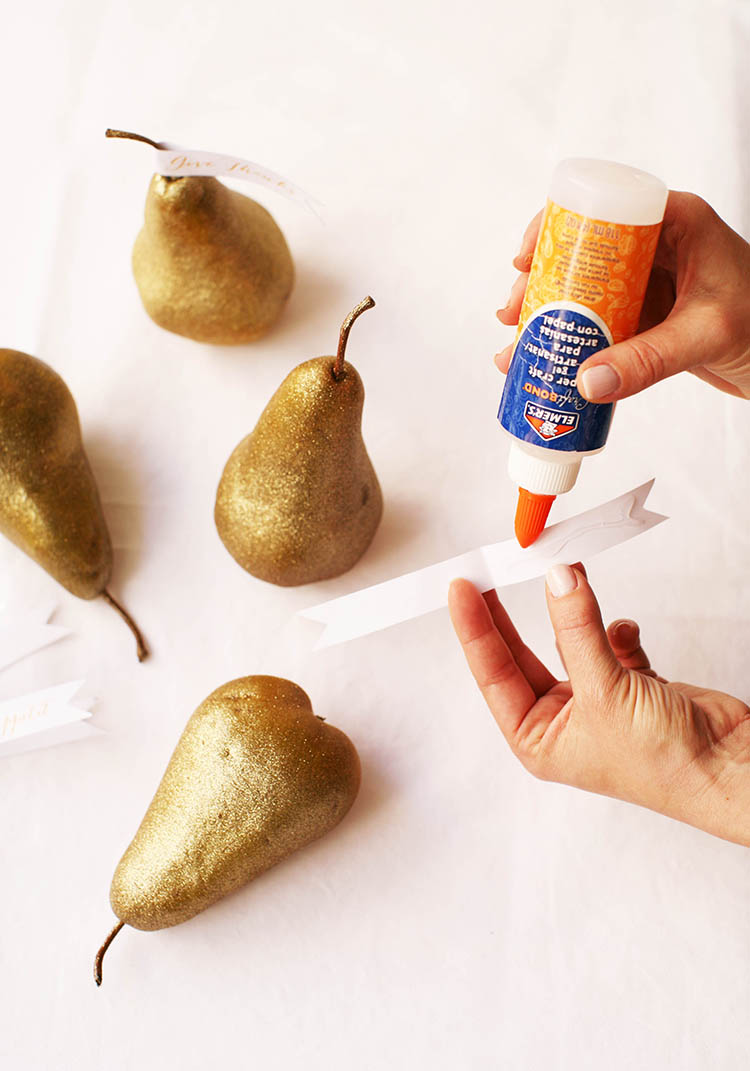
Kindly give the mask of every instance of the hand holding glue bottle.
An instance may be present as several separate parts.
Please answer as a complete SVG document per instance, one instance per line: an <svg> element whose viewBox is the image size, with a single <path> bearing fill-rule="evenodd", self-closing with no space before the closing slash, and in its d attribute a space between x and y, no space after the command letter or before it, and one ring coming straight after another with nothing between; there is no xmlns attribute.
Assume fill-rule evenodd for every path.
<svg viewBox="0 0 750 1071"><path fill-rule="evenodd" d="M555 497L573 488L583 457L602 451L606 441L615 405L587 402L575 385L579 365L598 351L635 335L658 242L668 194L665 184L650 174L622 164L590 159L563 159L554 172L536 244L509 369L498 414L501 425L513 438L508 461L509 476L520 488L514 529L522 547L531 546L543 529Z"/></svg>
<svg viewBox="0 0 750 1071"><path fill-rule="evenodd" d="M495 591L481 593L466 579L454 579L449 594L451 617L470 669L496 721L517 758L535 776L635 803L750 848L750 708L744 699L698 686L665 680L651 669L635 620L618 618L605 629L599 605L581 564L553 566L546 576L547 609L568 680L558 680L522 639ZM533 243L546 261L560 236L553 231L546 247L542 245L551 207L568 208L568 212L615 228L621 216L582 201L566 203L565 190L553 185L552 205L529 224L514 264L521 273L497 318L509 326L520 320L516 343L494 357L499 369L507 374L519 353L518 340L543 304L565 309L559 320L572 321L570 301L583 306L584 315L595 313L611 333L613 344L602 350L582 346L580 358L549 347L551 353L585 362L566 377L581 383L580 408L571 407L573 416L599 409L611 412L611 404L686 370L728 395L750 400L750 245L726 224L704 199L691 193L670 190L638 333L623 339L605 306L596 309L569 290L523 301L525 289L547 272L530 271ZM520 387L511 399L519 426L528 399L552 411L551 401L524 391L525 377L519 377ZM575 454L553 453L558 465L578 467L583 450L577 444ZM621 168L594 162L569 161L564 167ZM603 279L626 277L607 262L602 267ZM573 286L573 273L561 274L560 286ZM521 435L518 440L524 450L537 445ZM634 231L657 224L629 222ZM548 324L551 332L578 333ZM573 242L576 258L585 250ZM627 285L621 295L636 298ZM563 346L577 344L551 337ZM572 433L557 436L563 444ZM627 303L612 312L627 312Z"/></svg>

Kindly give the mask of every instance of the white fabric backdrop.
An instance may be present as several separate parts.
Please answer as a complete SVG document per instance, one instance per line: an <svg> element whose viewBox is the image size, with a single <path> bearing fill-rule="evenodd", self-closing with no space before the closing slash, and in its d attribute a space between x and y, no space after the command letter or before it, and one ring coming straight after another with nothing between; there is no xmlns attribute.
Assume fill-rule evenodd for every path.
<svg viewBox="0 0 750 1071"><path fill-rule="evenodd" d="M734 1069L745 1065L750 1037L750 856L746 850L624 804L533 781L510 755L470 680L444 611L342 647L311 653L314 627L292 619L296 609L510 535L515 495L505 476L507 442L493 420L502 381L490 358L511 336L493 317L515 275L509 263L558 157L577 154L609 156L655 171L673 187L701 192L735 228L750 234L747 92L750 21L741 0L479 2L355 5L338 0L282 4L66 0L14 7L5 20L0 341L36 354L61 372L74 392L117 549L114 587L144 626L154 657L138 667L129 635L105 604L76 601L6 542L0 543L0 595L29 601L57 595L57 621L75 634L0 674L0 698L84 676L103 737L1 761L0 1056L12 1071L241 1067L335 1069ZM148 935L125 929L109 953L101 991L91 981L91 958L112 921L107 894L112 871L142 816L187 716L213 687L245 673L279 673L303 685L319 713L352 735L364 762L363 792L338 831L183 927ZM609 446L555 509L562 518L657 475L650 504L673 520L590 564L606 617L637 616L653 661L666 676L713 685L748 698L748 407L685 375L619 407ZM334 349L341 317L369 291L379 304L353 330L349 354L366 381L365 436L388 503L380 532L362 563L336 582L281 590L246 576L221 547L212 522L213 493L224 461L293 364ZM283 173L326 203L325 225L285 201L257 192L287 233L299 280L284 320L266 341L236 350L202 346L161 331L144 314L129 269L130 248L140 223L152 156L144 146L104 141L106 125L257 160ZM557 665L540 581L508 591L508 604L532 645Z"/></svg>

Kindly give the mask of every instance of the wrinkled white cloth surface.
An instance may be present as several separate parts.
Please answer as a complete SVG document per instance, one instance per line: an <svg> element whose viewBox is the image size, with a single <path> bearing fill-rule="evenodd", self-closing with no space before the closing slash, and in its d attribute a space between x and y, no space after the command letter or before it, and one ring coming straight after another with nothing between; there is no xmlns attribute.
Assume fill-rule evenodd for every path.
<svg viewBox="0 0 750 1071"><path fill-rule="evenodd" d="M510 536L515 501L505 470L508 442L494 421L502 381L491 358L512 336L494 317L515 275L509 262L561 156L611 157L655 171L673 187L701 192L733 227L750 235L747 5L716 0L493 3L270 4L70 0L17 6L5 15L0 345L28 350L60 370L74 393L117 550L113 587L141 623L154 655L139 667L128 632L105 604L76 601L5 541L0 542L0 599L22 605L57 598L55 622L73 634L0 673L0 699L83 677L101 737L2 760L0 1058L13 1071L237 1067L343 1069L733 1070L745 1064L750 1043L750 857L748 851L629 805L532 780L511 756L470 679L444 610L331 650L313 651L316 627L293 618L298 609ZM107 900L111 872L138 825L189 713L218 684L252 672L286 675L308 690L317 712L352 736L364 764L362 795L340 829L188 924L155 934L124 930L108 954L102 990L92 983L91 958L113 921ZM606 617L635 616L653 662L664 675L750 696L748 407L685 374L619 406L609 444L554 510L560 520L657 476L649 505L671 521L593 561L590 572ZM365 438L384 490L387 511L371 550L347 576L306 589L275 589L243 573L219 543L211 511L220 469L284 376L299 361L335 350L341 318L368 292L378 303L353 329L348 354L366 382ZM297 264L298 282L283 323L263 342L233 350L200 345L159 330L143 312L129 266L153 158L143 145L104 141L107 125L254 160L282 173L325 203L325 222L253 188L284 229ZM507 604L530 644L557 666L540 580L509 590Z"/></svg>

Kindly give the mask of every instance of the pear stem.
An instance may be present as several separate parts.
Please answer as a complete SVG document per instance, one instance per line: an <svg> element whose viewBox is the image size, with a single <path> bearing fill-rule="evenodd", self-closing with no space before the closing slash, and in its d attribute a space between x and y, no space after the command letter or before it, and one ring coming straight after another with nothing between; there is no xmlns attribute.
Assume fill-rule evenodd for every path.
<svg viewBox="0 0 750 1071"><path fill-rule="evenodd" d="M339 380L343 377L343 367L345 356L345 352L350 331L355 320L365 311L375 306L375 302L371 296L368 296L359 303L349 314L344 321L341 328L337 353L332 372L334 379Z"/></svg>
<svg viewBox="0 0 750 1071"><path fill-rule="evenodd" d="M110 604L123 619L131 630L136 640L137 646L137 656L140 663L149 655L149 650L139 629L135 622L123 606L115 600L108 590L104 589L101 593L102 597Z"/></svg>
<svg viewBox="0 0 750 1071"><path fill-rule="evenodd" d="M119 921L110 932L95 956L94 967L94 979L97 986L100 986L102 982L102 966L104 955L113 941L125 924L123 921Z"/></svg>
<svg viewBox="0 0 750 1071"><path fill-rule="evenodd" d="M145 143L158 150L165 148L161 143L158 143L147 137L139 134L125 131L110 129L105 130L105 136L109 138L118 138L134 140Z"/></svg>

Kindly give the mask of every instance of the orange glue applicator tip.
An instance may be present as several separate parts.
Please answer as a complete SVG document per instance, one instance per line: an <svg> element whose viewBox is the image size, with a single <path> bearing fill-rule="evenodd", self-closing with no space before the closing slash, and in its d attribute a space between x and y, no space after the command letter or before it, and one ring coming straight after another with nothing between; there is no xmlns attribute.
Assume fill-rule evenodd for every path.
<svg viewBox="0 0 750 1071"><path fill-rule="evenodd" d="M519 496L515 518L515 535L522 549L532 545L543 531L552 505L557 496L531 493L523 488L519 488Z"/></svg>

